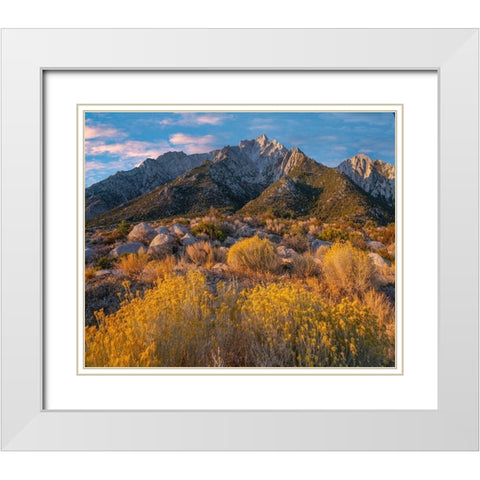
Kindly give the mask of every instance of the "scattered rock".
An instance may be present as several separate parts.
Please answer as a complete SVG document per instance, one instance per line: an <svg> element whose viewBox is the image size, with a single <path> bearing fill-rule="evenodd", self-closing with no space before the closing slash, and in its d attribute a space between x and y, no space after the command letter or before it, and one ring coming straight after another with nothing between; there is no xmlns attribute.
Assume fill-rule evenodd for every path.
<svg viewBox="0 0 480 480"><path fill-rule="evenodd" d="M268 240L269 240L274 243L280 243L282 241L282 237L280 235L274 234L268 234L267 236Z"/></svg>
<svg viewBox="0 0 480 480"><path fill-rule="evenodd" d="M165 245L169 245L173 244L175 240L174 240L173 236L172 236L168 234L160 233L154 237L150 244L150 247L160 246Z"/></svg>
<svg viewBox="0 0 480 480"><path fill-rule="evenodd" d="M369 241L367 242L366 242L368 247L371 251L376 252L381 249L386 247L385 246L385 245L380 242L376 241Z"/></svg>
<svg viewBox="0 0 480 480"><path fill-rule="evenodd" d="M332 246L332 243L330 242L317 239L313 241L312 241L310 245L312 253L315 253L320 247L324 246L328 247L328 248Z"/></svg>
<svg viewBox="0 0 480 480"><path fill-rule="evenodd" d="M296 251L290 248L286 247L282 245L282 246L277 247L277 251L281 258L290 258L294 257L298 255Z"/></svg>
<svg viewBox="0 0 480 480"><path fill-rule="evenodd" d="M222 263L217 263L210 269L213 271L220 272L224 272L228 270L228 266L226 264Z"/></svg>
<svg viewBox="0 0 480 480"><path fill-rule="evenodd" d="M171 254L172 254L173 250L173 245L168 243L166 244L160 244L154 245L149 247L147 253L151 256L157 259L162 259Z"/></svg>
<svg viewBox="0 0 480 480"><path fill-rule="evenodd" d="M186 233L180 240L180 243L184 246L188 246L197 243L197 239L192 235L190 233Z"/></svg>
<svg viewBox="0 0 480 480"><path fill-rule="evenodd" d="M368 256L371 260L375 267L382 268L386 266L389 267L391 266L391 263L387 260L380 256L379 254L375 253L369 253Z"/></svg>
<svg viewBox="0 0 480 480"><path fill-rule="evenodd" d="M183 237L188 231L185 227L178 223L171 226L170 229L171 234L179 238Z"/></svg>
<svg viewBox="0 0 480 480"><path fill-rule="evenodd" d="M85 262L87 263L91 260L92 260L96 253L94 249L88 247L86 248L85 249Z"/></svg>
<svg viewBox="0 0 480 480"><path fill-rule="evenodd" d="M127 243L119 246L115 248L110 252L109 257L115 257L119 256L123 254L130 254L135 253L137 254L142 253L146 253L147 249L142 243L138 242L131 243Z"/></svg>
<svg viewBox="0 0 480 480"><path fill-rule="evenodd" d="M111 274L111 270L106 269L102 269L95 272L95 277L103 277Z"/></svg>
<svg viewBox="0 0 480 480"><path fill-rule="evenodd" d="M236 234L241 237L251 237L255 235L256 231L252 228L246 225L244 226L241 227L241 228L237 230Z"/></svg>
<svg viewBox="0 0 480 480"><path fill-rule="evenodd" d="M169 231L167 227L165 226L160 226L155 229L155 230L158 234L162 234L169 235Z"/></svg>
<svg viewBox="0 0 480 480"><path fill-rule="evenodd" d="M229 247L234 245L237 241L237 240L230 236L228 236L223 242L225 246Z"/></svg>
<svg viewBox="0 0 480 480"><path fill-rule="evenodd" d="M141 242L145 244L149 244L157 234L157 232L145 222L143 222L136 225L128 235L129 241L134 242Z"/></svg>

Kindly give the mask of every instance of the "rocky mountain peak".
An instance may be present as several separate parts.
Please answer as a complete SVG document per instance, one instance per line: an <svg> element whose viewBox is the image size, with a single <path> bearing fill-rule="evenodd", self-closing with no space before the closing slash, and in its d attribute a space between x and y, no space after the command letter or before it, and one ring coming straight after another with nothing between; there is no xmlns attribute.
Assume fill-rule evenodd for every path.
<svg viewBox="0 0 480 480"><path fill-rule="evenodd" d="M238 146L249 159L255 162L259 160L267 158L276 160L277 159L284 156L288 151L286 148L275 140L271 140L264 134L253 140L243 140L239 142Z"/></svg>
<svg viewBox="0 0 480 480"><path fill-rule="evenodd" d="M380 199L393 207L395 200L395 167L380 160L372 161L367 155L361 154L357 154L341 163L337 168L341 171L362 189L374 197Z"/></svg>

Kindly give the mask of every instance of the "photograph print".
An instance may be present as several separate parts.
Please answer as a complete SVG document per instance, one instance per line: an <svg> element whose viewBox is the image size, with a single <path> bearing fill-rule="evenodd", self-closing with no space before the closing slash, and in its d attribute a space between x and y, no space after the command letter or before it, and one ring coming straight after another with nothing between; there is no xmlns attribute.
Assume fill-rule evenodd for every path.
<svg viewBox="0 0 480 480"><path fill-rule="evenodd" d="M82 179L83 214L81 260L85 283L81 286L84 303L81 321L84 368L315 369L396 368L398 356L397 279L396 190L398 110L283 110L279 105L239 111L198 108L187 110L84 110L81 117Z"/></svg>

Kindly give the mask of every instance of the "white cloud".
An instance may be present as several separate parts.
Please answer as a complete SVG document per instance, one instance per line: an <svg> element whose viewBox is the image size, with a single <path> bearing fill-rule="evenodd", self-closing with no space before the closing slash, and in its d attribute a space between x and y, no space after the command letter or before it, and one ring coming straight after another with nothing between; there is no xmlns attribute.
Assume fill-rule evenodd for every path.
<svg viewBox="0 0 480 480"><path fill-rule="evenodd" d="M161 120L158 123L163 126L171 125L186 126L216 125L221 125L228 115L216 114L210 114L200 115L192 113L182 113L184 114L179 114L179 116L175 118L169 118Z"/></svg>

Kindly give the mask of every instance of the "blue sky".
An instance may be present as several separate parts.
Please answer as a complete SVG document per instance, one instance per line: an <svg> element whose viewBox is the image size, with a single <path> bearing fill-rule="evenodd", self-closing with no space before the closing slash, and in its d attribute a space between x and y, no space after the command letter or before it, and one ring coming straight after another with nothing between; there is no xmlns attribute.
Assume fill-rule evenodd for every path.
<svg viewBox="0 0 480 480"><path fill-rule="evenodd" d="M359 153L394 164L395 152L395 118L393 112L197 112L193 113L135 112L85 112L85 153L86 187L121 170L128 170L138 165L148 157L154 158L168 151L183 151L188 154L206 152L228 145L237 145L242 139L253 139L263 134L289 148L298 147L308 156L328 166L335 166L345 159Z"/></svg>

